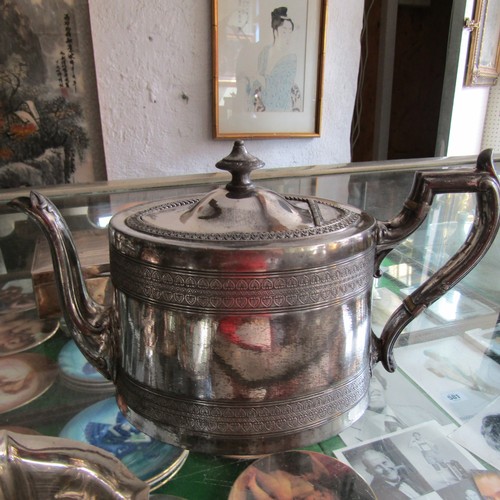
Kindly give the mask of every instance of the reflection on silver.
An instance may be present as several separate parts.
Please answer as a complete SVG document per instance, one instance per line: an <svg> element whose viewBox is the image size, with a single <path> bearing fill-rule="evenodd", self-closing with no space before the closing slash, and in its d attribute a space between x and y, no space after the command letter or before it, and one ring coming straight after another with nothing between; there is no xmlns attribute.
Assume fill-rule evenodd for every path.
<svg viewBox="0 0 500 500"><path fill-rule="evenodd" d="M124 499L145 500L149 498L149 486L138 479L114 456L96 447L66 439L45 436L27 435L0 430L0 500L44 500L48 499L81 500L105 500Z"/></svg>
<svg viewBox="0 0 500 500"><path fill-rule="evenodd" d="M476 265L492 243L499 226L499 182L492 164L491 151L482 152L474 169L417 173L411 192L399 214L390 221L379 221L367 213L324 199L295 195L282 195L254 186L249 173L263 163L247 153L242 141L237 141L230 155L215 166L231 172L231 182L202 196L181 197L130 208L114 215L110 223L110 274L114 289L113 305L101 305L89 297L69 230L57 208L39 193L13 200L10 205L29 214L41 227L51 244L60 295L73 336L87 358L107 377L116 383L120 409L135 426L151 436L181 447L215 454L256 455L305 446L326 439L352 424L367 407L369 376L376 362L381 361L387 370L394 371L393 346L407 324L450 289ZM476 219L464 244L449 261L406 299L386 324L379 338L371 330L371 298L373 278L386 254L421 225L436 194L459 192L476 193Z"/></svg>
<svg viewBox="0 0 500 500"><path fill-rule="evenodd" d="M321 453L303 450L268 455L257 460L250 465L238 476L231 489L228 500L256 500L265 498L302 499L335 499L339 498L353 500L376 500L376 496L368 484L354 469L334 458Z"/></svg>

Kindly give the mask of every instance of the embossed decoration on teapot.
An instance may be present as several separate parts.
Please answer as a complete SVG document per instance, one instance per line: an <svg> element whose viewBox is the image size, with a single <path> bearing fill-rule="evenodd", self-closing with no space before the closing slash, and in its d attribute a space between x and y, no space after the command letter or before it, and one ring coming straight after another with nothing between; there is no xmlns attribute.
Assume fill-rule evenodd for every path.
<svg viewBox="0 0 500 500"><path fill-rule="evenodd" d="M262 454L308 445L335 435L360 417L367 405L370 375L374 364L381 361L389 372L394 370L393 347L402 330L416 316L445 293L476 265L490 246L499 227L499 184L488 149L479 155L476 168L416 172L413 187L400 213L388 221L379 221L361 210L316 197L278 194L255 186L249 174L264 164L246 151L243 141L236 141L231 154L216 165L233 176L227 185L202 195L151 203L114 214L109 226L111 278L115 292L112 306L99 305L88 296L70 232L54 204L38 193L11 201L11 205L24 211L39 224L51 244L55 272L66 321L86 358L116 384L118 406L132 423L152 436L182 447L217 454ZM465 192L476 193L476 217L462 248L437 272L404 300L388 321L379 338L372 333L370 323L372 280L386 254L416 229L425 218L436 193Z"/></svg>

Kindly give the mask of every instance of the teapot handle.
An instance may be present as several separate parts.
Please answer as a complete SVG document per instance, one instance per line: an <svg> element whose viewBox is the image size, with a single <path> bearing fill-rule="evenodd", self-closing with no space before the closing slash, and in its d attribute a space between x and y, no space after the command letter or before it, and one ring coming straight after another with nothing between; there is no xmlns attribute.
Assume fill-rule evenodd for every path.
<svg viewBox="0 0 500 500"><path fill-rule="evenodd" d="M492 244L499 228L499 202L500 194L499 181L494 168L492 157L492 149L481 151L478 157L475 169L452 169L444 171L416 172L411 191L400 213L390 221L378 222L378 237L376 255L376 269L378 270L383 259L396 245L417 229L427 216L435 195L443 193L476 193L476 208L474 222L465 241L453 256L433 275L405 299L388 320L379 338L372 334L375 350L373 354L374 362L381 361L387 371L393 372L396 367L393 351L394 346L403 329L416 317L458 283L467 273L473 269Z"/></svg>

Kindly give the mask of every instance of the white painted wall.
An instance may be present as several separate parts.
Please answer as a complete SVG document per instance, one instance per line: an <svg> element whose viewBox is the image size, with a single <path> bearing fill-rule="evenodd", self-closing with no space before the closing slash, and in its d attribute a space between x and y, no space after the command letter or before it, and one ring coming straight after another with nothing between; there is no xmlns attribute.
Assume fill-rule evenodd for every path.
<svg viewBox="0 0 500 500"><path fill-rule="evenodd" d="M457 75L448 143L447 156L477 155L481 149L484 123L488 105L489 87L478 86L468 87L464 85L468 56L470 33L464 29L462 35ZM464 18L474 19L474 0L467 0Z"/></svg>
<svg viewBox="0 0 500 500"><path fill-rule="evenodd" d="M89 0L93 42L108 179L155 177L189 173L212 172L216 161L230 153L232 142L212 139L211 0ZM274 139L246 141L249 152L259 157L270 167L340 163L350 161L349 136L356 89L360 47L359 40L362 22L363 0L329 0L329 12L324 83L322 136L318 138L298 139ZM190 100L182 99L184 93Z"/></svg>

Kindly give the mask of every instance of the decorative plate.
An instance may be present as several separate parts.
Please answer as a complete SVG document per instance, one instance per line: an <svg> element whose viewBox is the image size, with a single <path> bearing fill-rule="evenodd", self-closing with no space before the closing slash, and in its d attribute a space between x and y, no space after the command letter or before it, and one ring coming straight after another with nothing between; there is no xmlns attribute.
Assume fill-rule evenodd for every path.
<svg viewBox="0 0 500 500"><path fill-rule="evenodd" d="M56 379L58 372L58 365L44 355L33 353L23 353L1 358L0 359L0 414L20 407L30 402L39 397L50 388Z"/></svg>
<svg viewBox="0 0 500 500"><path fill-rule="evenodd" d="M188 456L188 451L156 440L141 432L128 422L119 410L114 398L108 398L93 405L79 413L65 425L60 434L61 437L84 442L103 449L111 453L118 458L140 479L148 483L152 490L158 488L170 479L180 468Z"/></svg>
<svg viewBox="0 0 500 500"><path fill-rule="evenodd" d="M341 499L358 500L376 500L375 495L369 486L352 468L336 459L320 453L308 451L290 451L268 455L259 459L243 471L234 483L229 496L229 500L254 500L278 498L300 500L310 499L335 500Z"/></svg>
<svg viewBox="0 0 500 500"><path fill-rule="evenodd" d="M87 360L81 352L74 340L70 340L64 345L59 354L58 358L58 362L61 372L61 378L65 383L73 388L81 390L104 391L114 391L114 386L112 382L108 380L93 367Z"/></svg>
<svg viewBox="0 0 500 500"><path fill-rule="evenodd" d="M39 318L36 309L32 309L24 311L2 314L0 324L0 356L5 356L22 352L37 346L49 339L57 332L59 325L59 321L55 319L47 319L43 320Z"/></svg>

